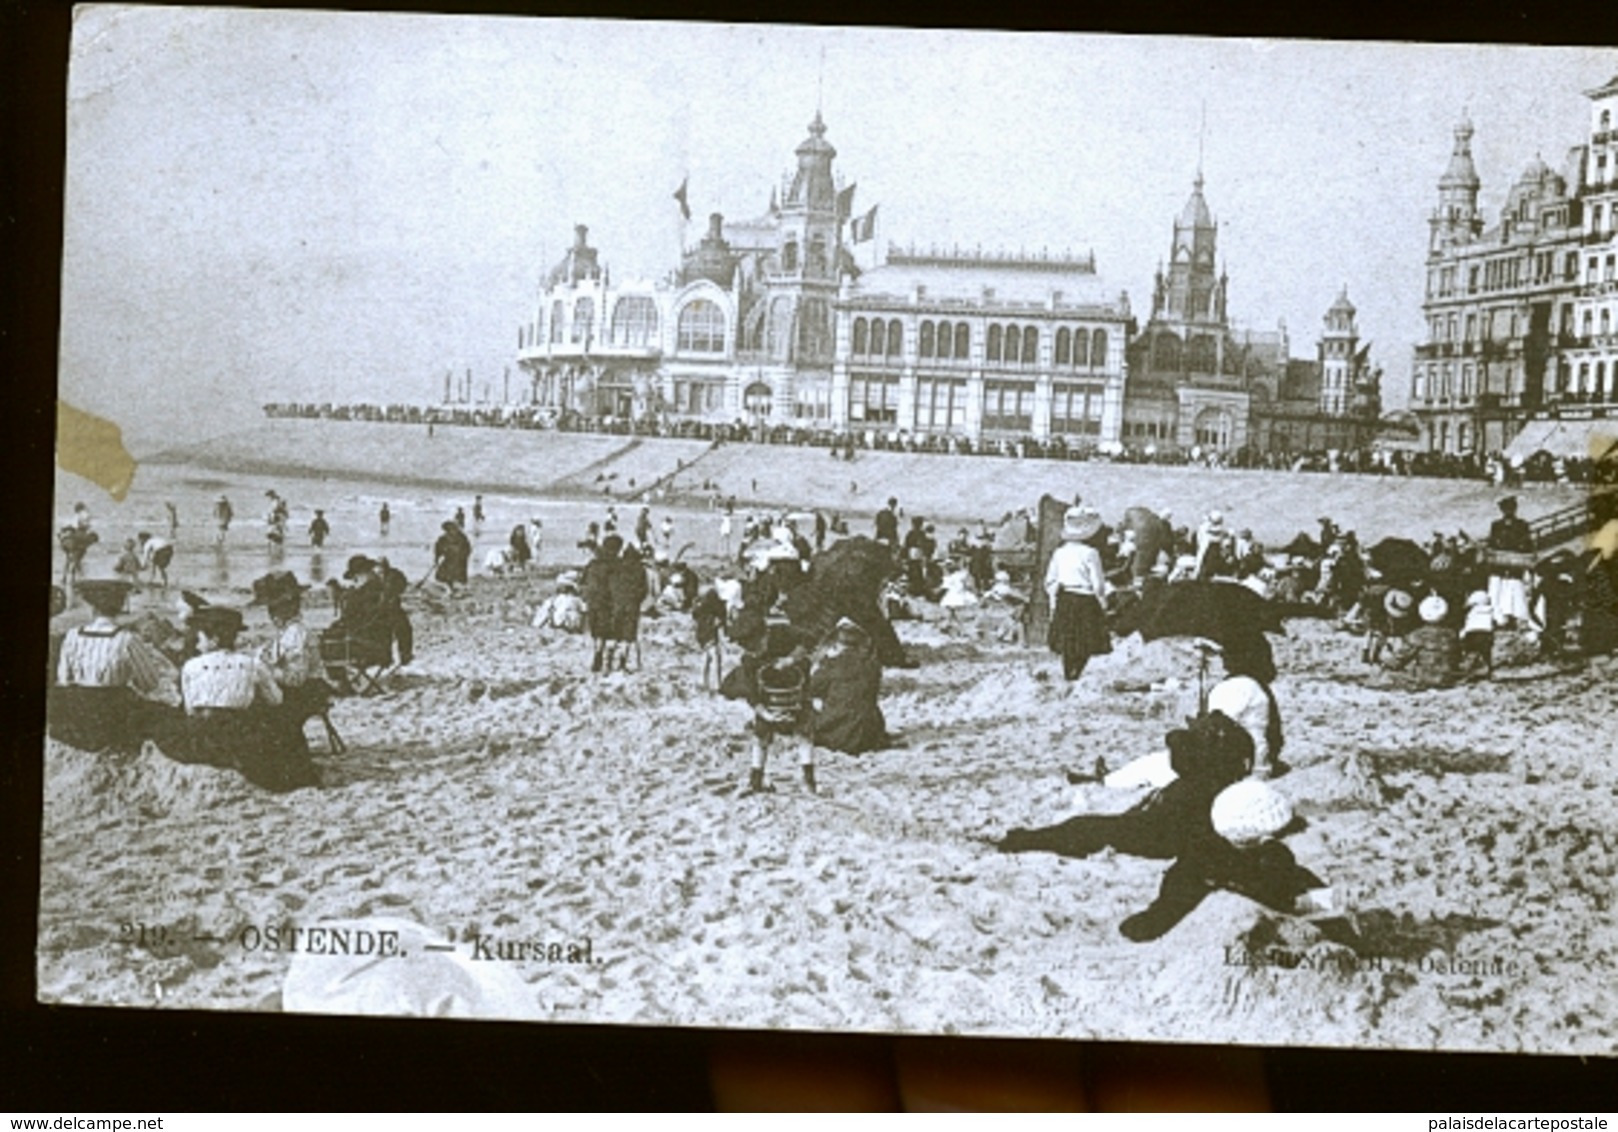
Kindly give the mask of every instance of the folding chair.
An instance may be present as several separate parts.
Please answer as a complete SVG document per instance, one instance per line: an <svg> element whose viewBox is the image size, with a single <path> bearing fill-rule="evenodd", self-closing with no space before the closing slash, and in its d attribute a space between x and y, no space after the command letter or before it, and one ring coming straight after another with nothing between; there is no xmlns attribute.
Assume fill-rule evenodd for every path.
<svg viewBox="0 0 1618 1132"><path fill-rule="evenodd" d="M333 634L328 632L321 638L321 656L328 673L337 678L339 690L346 688L362 696L377 695L383 692L381 680L393 666L392 641L351 636L345 633Z"/></svg>

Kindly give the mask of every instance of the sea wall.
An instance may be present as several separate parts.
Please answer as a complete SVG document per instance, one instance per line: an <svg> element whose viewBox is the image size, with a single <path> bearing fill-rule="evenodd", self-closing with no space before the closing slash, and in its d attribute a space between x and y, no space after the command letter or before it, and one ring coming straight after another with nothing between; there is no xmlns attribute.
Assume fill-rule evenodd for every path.
<svg viewBox="0 0 1618 1132"><path fill-rule="evenodd" d="M1314 532L1322 515L1372 541L1389 535L1425 539L1436 531L1484 535L1505 492L1479 481L1178 467L864 451L848 462L819 447L797 447L536 431L438 427L430 439L422 426L316 420L269 420L254 428L163 453L153 460L235 472L309 474L488 492L640 498L656 484L655 503L707 504L715 495L735 498L739 507L817 507L864 520L893 496L907 513L950 525L995 519L1048 493L1067 500L1080 495L1111 519L1135 504L1172 512L1176 523L1194 524L1211 508L1224 511L1235 528L1250 527L1258 539L1275 545L1302 531ZM1514 491L1528 520L1581 501L1583 488L1535 483Z"/></svg>

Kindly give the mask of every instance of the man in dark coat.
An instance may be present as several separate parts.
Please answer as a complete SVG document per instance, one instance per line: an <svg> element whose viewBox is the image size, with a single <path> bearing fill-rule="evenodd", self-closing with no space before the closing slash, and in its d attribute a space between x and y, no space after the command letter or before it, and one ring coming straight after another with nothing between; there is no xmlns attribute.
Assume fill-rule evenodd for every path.
<svg viewBox="0 0 1618 1132"><path fill-rule="evenodd" d="M897 511L897 498L890 498L885 508L877 512L875 517L874 534L876 541L883 543L896 550L899 543L899 523Z"/></svg>
<svg viewBox="0 0 1618 1132"><path fill-rule="evenodd" d="M814 667L807 689L813 706L809 729L814 745L855 755L891 746L879 702L881 670L869 635L853 620L842 617L835 627L832 646Z"/></svg>

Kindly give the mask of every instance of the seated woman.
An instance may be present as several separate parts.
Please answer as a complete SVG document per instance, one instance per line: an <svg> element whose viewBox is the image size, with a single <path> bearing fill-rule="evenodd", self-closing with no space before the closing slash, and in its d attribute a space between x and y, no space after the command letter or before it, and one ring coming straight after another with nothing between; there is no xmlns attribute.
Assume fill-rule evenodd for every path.
<svg viewBox="0 0 1618 1132"><path fill-rule="evenodd" d="M173 707L162 702L164 688L173 688L174 670L165 657L133 631L117 622L131 588L126 581L86 580L77 583L76 590L95 612L89 623L66 632L60 642L55 671L55 686L49 691L47 730L52 739L84 750L137 752L146 738L159 739L173 715Z"/></svg>
<svg viewBox="0 0 1618 1132"><path fill-rule="evenodd" d="M854 621L844 616L835 625L831 646L816 664L809 678L808 693L813 707L808 730L816 746L851 754L860 754L892 746L879 703L881 666L875 655L870 636Z"/></svg>
<svg viewBox="0 0 1618 1132"><path fill-rule="evenodd" d="M301 617L301 602L304 589L290 572L281 571L256 579L254 603L264 604L277 631L277 637L260 650L259 656L270 671L282 693L282 711L289 731L288 744L306 744L302 725L310 718L323 716L329 709L333 690L324 679L325 669L317 642L312 639Z"/></svg>
<svg viewBox="0 0 1618 1132"><path fill-rule="evenodd" d="M184 760L237 769L252 783L280 793L318 782L305 742L292 743L279 708L285 699L269 667L255 655L234 650L243 624L240 611L224 606L208 606L195 613L191 619L198 636L199 655L186 662L181 671L181 687L187 722L185 741L180 755Z"/></svg>
<svg viewBox="0 0 1618 1132"><path fill-rule="evenodd" d="M1010 830L997 846L1002 853L1040 851L1071 857L1087 857L1109 846L1130 855L1175 861L1165 874L1154 904L1120 923L1120 933L1137 943L1161 937L1189 913L1207 893L1220 888L1239 893L1273 908L1291 912L1304 893L1323 886L1318 876L1298 866L1286 847L1265 838L1239 846L1221 835L1214 823L1215 804L1225 790L1246 777L1251 767L1252 741L1244 729L1220 712L1211 712L1166 736L1177 778L1120 815L1081 815L1051 827ZM1267 838L1278 834L1284 823L1266 829Z"/></svg>

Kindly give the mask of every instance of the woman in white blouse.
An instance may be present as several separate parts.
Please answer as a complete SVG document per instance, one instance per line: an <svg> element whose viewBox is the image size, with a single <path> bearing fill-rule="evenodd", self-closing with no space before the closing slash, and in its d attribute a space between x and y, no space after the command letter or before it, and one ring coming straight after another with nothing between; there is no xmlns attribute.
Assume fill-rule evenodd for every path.
<svg viewBox="0 0 1618 1132"><path fill-rule="evenodd" d="M1093 538L1101 528L1100 514L1090 507L1076 506L1065 512L1061 546L1051 555L1044 581L1051 611L1048 646L1062 657L1064 679L1075 682L1082 674L1090 657L1112 652L1102 604L1109 591L1100 553L1085 540Z"/></svg>

